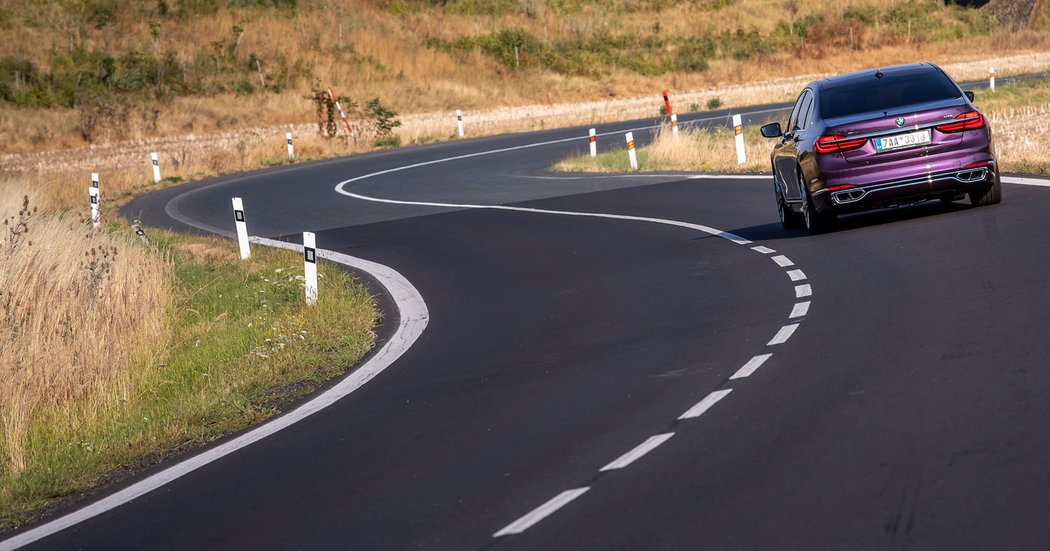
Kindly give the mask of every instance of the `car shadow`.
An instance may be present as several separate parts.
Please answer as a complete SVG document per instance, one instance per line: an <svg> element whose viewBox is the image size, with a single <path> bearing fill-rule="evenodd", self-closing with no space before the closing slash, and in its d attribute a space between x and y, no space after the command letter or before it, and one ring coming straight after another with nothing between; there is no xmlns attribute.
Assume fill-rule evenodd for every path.
<svg viewBox="0 0 1050 551"><path fill-rule="evenodd" d="M929 201L904 207L868 211L840 216L836 225L827 234L836 234L876 226L935 216L947 215L974 208L960 201L946 204L937 201ZM728 232L753 241L769 241L810 237L809 233L803 229L784 229L775 217L771 223L738 228Z"/></svg>

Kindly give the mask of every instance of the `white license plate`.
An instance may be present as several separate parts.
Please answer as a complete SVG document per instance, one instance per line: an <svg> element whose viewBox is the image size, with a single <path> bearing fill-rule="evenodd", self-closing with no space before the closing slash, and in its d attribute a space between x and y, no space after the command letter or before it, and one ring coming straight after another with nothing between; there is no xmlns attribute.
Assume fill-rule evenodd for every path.
<svg viewBox="0 0 1050 551"><path fill-rule="evenodd" d="M878 138L874 140L875 147L877 152L883 152L930 144L931 140L931 134L930 130L923 130L921 131Z"/></svg>

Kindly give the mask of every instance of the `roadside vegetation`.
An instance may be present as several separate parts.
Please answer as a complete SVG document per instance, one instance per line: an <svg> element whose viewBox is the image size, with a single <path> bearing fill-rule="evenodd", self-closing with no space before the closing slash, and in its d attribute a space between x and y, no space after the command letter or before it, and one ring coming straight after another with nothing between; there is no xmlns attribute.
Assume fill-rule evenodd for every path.
<svg viewBox="0 0 1050 551"><path fill-rule="evenodd" d="M1004 15L935 0L841 0L831 3L790 0L714 0L625 2L512 0L156 0L137 2L114 0L32 1L0 5L0 128L6 135L5 152L18 153L306 123L314 119L310 91L332 86L363 112L374 97L394 112L410 114L562 103L652 95L664 88L687 91L924 59L944 63L1043 51L1050 42L1050 28L1039 12ZM449 137L455 130L446 123L441 131L418 135L406 129L395 133L404 144Z"/></svg>
<svg viewBox="0 0 1050 551"><path fill-rule="evenodd" d="M304 307L300 255L255 246L251 260L240 261L235 242L149 230L150 244L141 243L126 225L114 222L95 232L87 220L48 202L45 193L20 180L0 182L0 212L6 217L0 249L0 276L5 282L0 305L0 529L30 521L39 509L105 481L118 480L172 453L192 448L270 417L289 403L351 367L372 347L377 316L371 297L351 276L329 265L320 264L322 293L316 307Z"/></svg>
<svg viewBox="0 0 1050 551"><path fill-rule="evenodd" d="M1050 123L1045 122L1050 110L1050 81L1040 80L1006 85L1000 84L994 92L983 90L978 91L975 103L991 121L998 162L1004 172L1050 174L1050 160L1045 153L1045 144L1050 142ZM770 172L769 153L774 141L761 137L758 129L763 121L744 128L747 164L737 165L734 135L728 128L709 131L684 127L676 138L666 125L655 131L653 143L637 150L640 171L684 171L744 173L766 173ZM592 159L588 154L571 156L553 165L551 170L562 172L627 172L631 171L626 148L603 152Z"/></svg>

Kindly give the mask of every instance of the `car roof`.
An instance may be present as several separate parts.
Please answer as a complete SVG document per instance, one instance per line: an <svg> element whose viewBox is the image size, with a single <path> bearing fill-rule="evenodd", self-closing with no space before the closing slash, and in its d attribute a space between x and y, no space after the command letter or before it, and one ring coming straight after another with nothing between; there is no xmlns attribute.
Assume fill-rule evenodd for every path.
<svg viewBox="0 0 1050 551"><path fill-rule="evenodd" d="M918 74L937 72L939 68L931 63L924 62L920 63L898 65L869 69L825 78L812 83L816 87L823 90L875 79L878 71L884 76L908 76Z"/></svg>

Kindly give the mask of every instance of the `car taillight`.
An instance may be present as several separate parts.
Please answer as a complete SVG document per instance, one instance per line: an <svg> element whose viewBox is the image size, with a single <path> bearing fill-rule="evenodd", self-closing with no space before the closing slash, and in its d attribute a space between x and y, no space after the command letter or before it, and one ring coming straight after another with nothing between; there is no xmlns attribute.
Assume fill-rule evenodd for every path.
<svg viewBox="0 0 1050 551"><path fill-rule="evenodd" d="M867 142L867 138L848 139L844 136L838 135L828 135L818 138L814 146L815 150L818 154L826 154L852 150L860 148Z"/></svg>
<svg viewBox="0 0 1050 551"><path fill-rule="evenodd" d="M986 125L983 117L978 111L972 111L963 113L955 117L955 120L960 121L940 125L936 127L939 132L946 133L952 133L983 128Z"/></svg>
<svg viewBox="0 0 1050 551"><path fill-rule="evenodd" d="M838 185L835 185L827 187L827 190L831 192L839 191L856 187L854 184L842 184Z"/></svg>
<svg viewBox="0 0 1050 551"><path fill-rule="evenodd" d="M984 167L989 165L991 161L980 161L978 162L971 163L962 168L965 168L963 169L973 168Z"/></svg>

